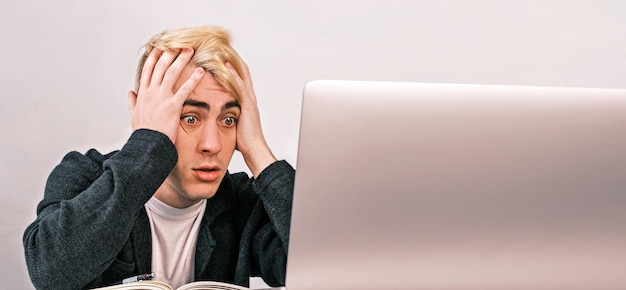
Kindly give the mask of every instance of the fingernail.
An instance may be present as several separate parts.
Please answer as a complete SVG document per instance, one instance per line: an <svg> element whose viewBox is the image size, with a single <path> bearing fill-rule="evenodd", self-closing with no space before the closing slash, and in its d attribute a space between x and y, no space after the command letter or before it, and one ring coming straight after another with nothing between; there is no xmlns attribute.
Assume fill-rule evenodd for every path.
<svg viewBox="0 0 626 290"><path fill-rule="evenodd" d="M201 67L197 67L199 68L196 68L195 72L200 75L204 73L205 70Z"/></svg>

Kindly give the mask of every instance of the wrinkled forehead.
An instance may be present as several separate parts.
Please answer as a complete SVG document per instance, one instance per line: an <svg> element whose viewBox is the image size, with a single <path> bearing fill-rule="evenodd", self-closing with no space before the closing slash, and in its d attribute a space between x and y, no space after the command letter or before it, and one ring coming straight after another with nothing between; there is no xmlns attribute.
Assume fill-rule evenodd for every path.
<svg viewBox="0 0 626 290"><path fill-rule="evenodd" d="M196 98L206 96L210 96L218 94L222 96L228 95L228 99L237 101L237 98L228 90L218 82L214 76L210 73L205 73L202 78L198 83L195 88L191 91L188 98ZM189 62L184 68L181 72L173 88L174 92L177 92L185 83L189 81L189 77L193 74L195 70L198 66Z"/></svg>

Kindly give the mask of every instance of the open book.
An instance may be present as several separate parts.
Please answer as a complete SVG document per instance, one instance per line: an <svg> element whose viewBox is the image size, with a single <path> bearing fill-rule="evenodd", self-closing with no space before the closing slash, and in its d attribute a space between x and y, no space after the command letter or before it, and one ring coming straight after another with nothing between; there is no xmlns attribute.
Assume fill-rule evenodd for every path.
<svg viewBox="0 0 626 290"><path fill-rule="evenodd" d="M129 290L250 290L244 287L232 284L220 282L206 281L201 281L188 283L176 289L173 288L169 285L163 282L158 281L154 280L145 280L136 282L116 285L99 288L92 290L116 290L120 289Z"/></svg>

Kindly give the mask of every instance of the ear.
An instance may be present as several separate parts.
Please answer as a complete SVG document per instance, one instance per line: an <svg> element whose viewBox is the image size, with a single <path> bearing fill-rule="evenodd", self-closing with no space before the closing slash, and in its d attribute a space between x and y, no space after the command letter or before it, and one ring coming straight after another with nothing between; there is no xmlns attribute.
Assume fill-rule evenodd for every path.
<svg viewBox="0 0 626 290"><path fill-rule="evenodd" d="M128 92L129 107L129 111L131 112L133 111L136 104L137 98L137 94L133 91L132 90Z"/></svg>

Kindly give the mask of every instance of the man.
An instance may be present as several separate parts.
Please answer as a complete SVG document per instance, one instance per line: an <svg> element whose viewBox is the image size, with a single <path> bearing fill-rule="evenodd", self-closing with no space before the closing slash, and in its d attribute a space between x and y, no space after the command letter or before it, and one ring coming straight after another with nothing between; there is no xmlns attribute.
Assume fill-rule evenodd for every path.
<svg viewBox="0 0 626 290"><path fill-rule="evenodd" d="M252 84L247 66L232 48L228 32L218 27L206 26L165 31L149 39L138 67L135 91L129 92L129 106L133 133L121 150L104 155L93 149L84 154L69 152L49 176L43 199L37 207L37 218L25 231L23 239L26 259L31 280L37 289L85 289L117 283L128 277L154 272L157 279L170 283L175 287L191 281L208 280L231 282L246 286L250 276L260 276L271 286L284 285L294 173L293 167L283 161L277 161L264 139ZM227 169L235 149L240 150L253 178L244 173L228 174Z"/></svg>

